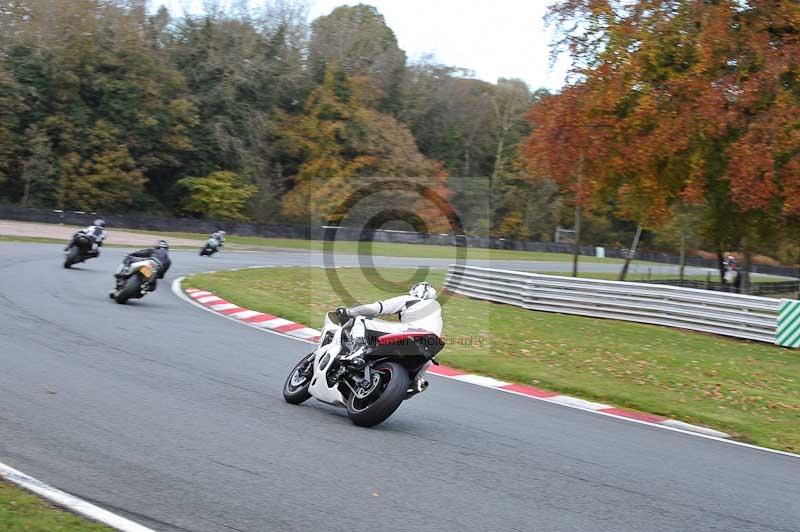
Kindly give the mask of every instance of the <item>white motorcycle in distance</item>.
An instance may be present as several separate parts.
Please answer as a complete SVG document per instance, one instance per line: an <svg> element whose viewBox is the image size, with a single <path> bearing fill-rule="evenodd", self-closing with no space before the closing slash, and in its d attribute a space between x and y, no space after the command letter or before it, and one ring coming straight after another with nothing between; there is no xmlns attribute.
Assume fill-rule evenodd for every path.
<svg viewBox="0 0 800 532"><path fill-rule="evenodd" d="M299 404L312 397L329 404L346 408L351 421L358 426L371 427L384 421L407 399L427 389L427 382L424 378L425 371L431 363L438 364L434 358L444 347L444 341L431 331L415 330L369 338L365 351L350 352L353 345L349 332L354 320L350 319L345 325L339 325L335 312L328 312L326 316L318 347L298 363L285 381L283 392L285 400L292 404Z"/></svg>
<svg viewBox="0 0 800 532"><path fill-rule="evenodd" d="M143 258L126 256L122 263L117 270L115 274L116 280L116 289L109 293L109 297L113 299L120 304L124 304L130 299L136 299L141 298L152 289L162 266L159 260L152 258Z"/></svg>

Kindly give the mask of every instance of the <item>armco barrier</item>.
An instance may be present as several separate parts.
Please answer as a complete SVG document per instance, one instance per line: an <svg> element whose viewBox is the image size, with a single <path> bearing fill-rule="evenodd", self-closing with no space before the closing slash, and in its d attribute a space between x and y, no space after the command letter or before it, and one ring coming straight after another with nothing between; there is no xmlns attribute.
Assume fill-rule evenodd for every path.
<svg viewBox="0 0 800 532"><path fill-rule="evenodd" d="M781 305L779 313L776 337L776 343L781 346L788 347L800 348L800 301L784 300Z"/></svg>
<svg viewBox="0 0 800 532"><path fill-rule="evenodd" d="M532 310L544 311L629 321L673 327L771 343L775 343L777 319L782 300L735 294L714 292L678 287L543 275L458 265L449 267L445 285L449 291L475 298L509 304Z"/></svg>

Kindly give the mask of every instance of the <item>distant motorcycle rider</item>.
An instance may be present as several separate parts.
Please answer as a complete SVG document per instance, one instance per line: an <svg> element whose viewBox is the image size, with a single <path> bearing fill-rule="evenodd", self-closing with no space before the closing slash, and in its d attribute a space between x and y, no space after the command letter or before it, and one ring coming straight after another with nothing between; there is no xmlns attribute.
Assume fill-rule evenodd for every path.
<svg viewBox="0 0 800 532"><path fill-rule="evenodd" d="M124 260L124 265L129 265L137 259L146 259L151 258L157 260L160 264L156 278L150 284L150 291L155 291L157 286L157 279L162 279L169 269L171 265L171 261L168 254L169 248L167 241L162 239L158 241L155 247L139 250L129 254Z"/></svg>
<svg viewBox="0 0 800 532"><path fill-rule="evenodd" d="M84 235L88 237L92 243L91 249L88 253L88 256L92 258L99 256L99 248L102 247L104 241L107 237L107 233L105 229L106 223L103 219L96 219L90 226L75 233L65 250L68 251L76 244L76 240L79 235Z"/></svg>
<svg viewBox="0 0 800 532"><path fill-rule="evenodd" d="M212 238L217 241L218 245L220 249L224 247L226 232L221 230L215 232L210 235L210 238Z"/></svg>

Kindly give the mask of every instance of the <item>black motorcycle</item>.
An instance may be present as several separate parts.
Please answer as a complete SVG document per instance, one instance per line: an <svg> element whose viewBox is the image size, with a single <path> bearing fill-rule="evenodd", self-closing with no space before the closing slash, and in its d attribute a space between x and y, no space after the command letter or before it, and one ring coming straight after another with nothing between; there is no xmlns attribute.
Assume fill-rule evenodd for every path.
<svg viewBox="0 0 800 532"><path fill-rule="evenodd" d="M65 257L63 266L68 269L73 265L88 260L86 259L97 257L98 253L92 249L93 245L93 239L84 233L77 233L68 247L65 251Z"/></svg>

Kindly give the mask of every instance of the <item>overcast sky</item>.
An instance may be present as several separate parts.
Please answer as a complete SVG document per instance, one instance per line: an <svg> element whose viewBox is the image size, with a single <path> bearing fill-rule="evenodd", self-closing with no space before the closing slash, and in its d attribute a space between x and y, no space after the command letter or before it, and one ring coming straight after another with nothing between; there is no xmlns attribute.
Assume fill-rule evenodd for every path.
<svg viewBox="0 0 800 532"><path fill-rule="evenodd" d="M557 89L562 85L566 68L563 62L552 69L549 65L549 49L550 35L542 20L549 2L545 0L397 0L366 0L362 2L377 7L396 34L400 45L412 60L430 52L440 63L472 69L478 78L494 83L500 77L514 77L523 79L534 89L541 87ZM310 19L327 14L334 8L342 4L355 5L359 1L326 0L308 0ZM153 4L165 3L176 15L181 13L181 5L200 10L203 0L154 0ZM250 5L257 5L260 1L252 0Z"/></svg>

